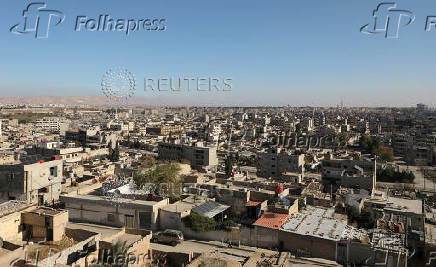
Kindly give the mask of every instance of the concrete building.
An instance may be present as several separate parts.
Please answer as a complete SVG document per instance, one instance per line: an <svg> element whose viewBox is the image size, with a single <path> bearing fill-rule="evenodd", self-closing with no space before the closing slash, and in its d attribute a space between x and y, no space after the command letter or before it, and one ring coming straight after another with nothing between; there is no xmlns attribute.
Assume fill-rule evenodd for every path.
<svg viewBox="0 0 436 267"><path fill-rule="evenodd" d="M108 198L100 196L86 195L79 195L77 196L61 196L61 201L65 203L65 207L69 212L70 221L79 222L92 223L117 227L123 227L137 229L149 229L156 230L158 227L158 218L159 208L163 207L169 204L169 200L165 199L158 201L135 200L120 198Z"/></svg>
<svg viewBox="0 0 436 267"><path fill-rule="evenodd" d="M264 212L262 216L257 220L253 224L255 232L257 246L271 249L275 248L280 247L279 236L279 230L282 226L289 218L289 214L285 214L270 212Z"/></svg>
<svg viewBox="0 0 436 267"><path fill-rule="evenodd" d="M372 191L376 183L376 172L374 172L376 164L374 161L366 160L359 160L339 159L334 160L322 160L322 183L327 191L330 190L334 191L340 187L356 187Z"/></svg>
<svg viewBox="0 0 436 267"><path fill-rule="evenodd" d="M5 200L22 200L31 203L39 203L37 204L51 203L58 200L61 189L61 184L63 177L62 173L63 169L63 164L62 160L57 160L47 161L39 160L41 161L26 162L10 165L0 165L0 199Z"/></svg>
<svg viewBox="0 0 436 267"><path fill-rule="evenodd" d="M217 151L217 147L206 147L201 143L197 143L192 145L188 145L175 143L159 143L158 147L158 151L159 159L168 160L186 160L190 161L191 167L195 169L211 168L218 164Z"/></svg>
<svg viewBox="0 0 436 267"><path fill-rule="evenodd" d="M78 129L66 131L65 136L65 140L74 142L79 143L82 147L97 146L106 146L110 143L112 144L112 148L116 148L115 147L117 140L117 135L111 132L106 132L100 131L100 127L96 127L92 129Z"/></svg>
<svg viewBox="0 0 436 267"><path fill-rule="evenodd" d="M292 215L290 219L283 225L278 237L283 249L302 255L310 257L316 257L333 260L336 260L336 244L342 239L349 239L360 238L361 233L356 229L347 225L347 222L339 220L333 218L334 209L327 209L309 206L306 209Z"/></svg>
<svg viewBox="0 0 436 267"><path fill-rule="evenodd" d="M394 152L396 156L403 156L401 157L407 156L413 145L413 136L408 135L404 134L395 134L392 138L392 144Z"/></svg>
<svg viewBox="0 0 436 267"><path fill-rule="evenodd" d="M425 218L424 212L423 201L418 199L408 199L392 197L382 199L378 198L365 199L364 203L364 207L373 209L378 214L378 218L381 218L386 221L391 221L395 220L398 222L402 222L413 230L421 232L424 232L424 228Z"/></svg>
<svg viewBox="0 0 436 267"><path fill-rule="evenodd" d="M59 118L42 118L44 119L40 119L35 122L35 127L38 128L46 130L62 131L65 132L68 128L69 126L67 122Z"/></svg>
<svg viewBox="0 0 436 267"><path fill-rule="evenodd" d="M68 220L68 212L64 210L57 210L41 207L39 207L33 210L21 213L21 226L23 230L23 241L58 241L62 239L65 233L65 228L67 224Z"/></svg>
<svg viewBox="0 0 436 267"><path fill-rule="evenodd" d="M0 237L5 241L11 242L13 243L18 242L22 240L21 217L21 212L27 211L34 210L35 206L27 203L23 201L12 200L0 204Z"/></svg>
<svg viewBox="0 0 436 267"><path fill-rule="evenodd" d="M191 196L176 202L172 204L164 206L159 209L159 223L161 229L168 229L183 230L183 224L182 219L190 215L192 208L204 203L205 199L200 197L195 196Z"/></svg>
<svg viewBox="0 0 436 267"><path fill-rule="evenodd" d="M257 161L256 165L257 169L257 174L258 176L267 178L272 177L279 177L288 172L299 173L303 173L304 161L304 154L298 155L291 154L280 148L275 148L265 152L257 152Z"/></svg>
<svg viewBox="0 0 436 267"><path fill-rule="evenodd" d="M147 134L151 135L155 135L164 136L168 135L171 133L173 133L180 132L182 129L180 125L165 125L167 126L153 127L147 127L146 130Z"/></svg>
<svg viewBox="0 0 436 267"><path fill-rule="evenodd" d="M433 165L433 159L434 157L433 152L433 148L429 147L423 147L413 146L412 150L410 152L407 156L406 159L409 164L416 166L429 166Z"/></svg>

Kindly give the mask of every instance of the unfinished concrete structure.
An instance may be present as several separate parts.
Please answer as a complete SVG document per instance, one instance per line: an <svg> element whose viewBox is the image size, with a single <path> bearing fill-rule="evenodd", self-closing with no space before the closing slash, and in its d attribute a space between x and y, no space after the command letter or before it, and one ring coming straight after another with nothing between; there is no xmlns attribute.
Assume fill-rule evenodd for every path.
<svg viewBox="0 0 436 267"><path fill-rule="evenodd" d="M65 227L68 221L68 212L65 210L56 210L48 208L40 207L30 211L21 213L21 227L23 230L23 240L28 241L57 241L61 240L65 233Z"/></svg>
<svg viewBox="0 0 436 267"><path fill-rule="evenodd" d="M257 161L256 165L257 169L257 174L258 176L267 178L272 177L279 177L288 172L296 173L299 174L303 173L304 159L304 155L302 154L300 155L292 154L283 149L279 148L274 148L270 150L265 152L257 152Z"/></svg>
<svg viewBox="0 0 436 267"><path fill-rule="evenodd" d="M177 143L176 142L170 143L159 143L158 150L159 158L165 160L182 160L184 159L190 161L192 168L197 169L210 168L218 164L217 151L217 147L209 146L211 147L205 146L200 142L195 144L189 145Z"/></svg>

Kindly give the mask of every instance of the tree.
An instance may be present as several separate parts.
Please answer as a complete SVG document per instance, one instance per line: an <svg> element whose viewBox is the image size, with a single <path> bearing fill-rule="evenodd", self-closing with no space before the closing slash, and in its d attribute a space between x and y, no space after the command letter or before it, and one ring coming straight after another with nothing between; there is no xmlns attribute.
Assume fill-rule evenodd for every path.
<svg viewBox="0 0 436 267"><path fill-rule="evenodd" d="M376 225L376 216L373 210L369 208L364 208L366 209L363 209L357 221L359 227L362 228L371 229L375 227Z"/></svg>
<svg viewBox="0 0 436 267"><path fill-rule="evenodd" d="M342 148L346 148L350 138L347 133L340 133L338 137L338 142L340 147Z"/></svg>
<svg viewBox="0 0 436 267"><path fill-rule="evenodd" d="M350 206L348 206L347 211L348 222L349 221L351 223L357 220L359 216L359 211L356 207Z"/></svg>
<svg viewBox="0 0 436 267"><path fill-rule="evenodd" d="M215 230L217 225L214 219L203 216L194 212L190 212L192 213L188 216L184 218L184 222L186 226L190 228L195 232L206 232Z"/></svg>
<svg viewBox="0 0 436 267"><path fill-rule="evenodd" d="M150 155L147 155L142 159L141 164L141 168L145 168L146 169L154 167L156 165L156 161L154 157Z"/></svg>
<svg viewBox="0 0 436 267"><path fill-rule="evenodd" d="M162 196L173 198L177 198L181 195L180 170L181 170L179 164L172 162L166 162L166 163L155 165L149 168L140 167L133 175L133 179L138 188L143 188L147 185L153 185L153 188L148 188L148 190L158 194Z"/></svg>
<svg viewBox="0 0 436 267"><path fill-rule="evenodd" d="M357 222L358 227L361 228L371 229L375 227L376 223L376 216L373 210L369 208L367 208L363 209L361 213L359 215L359 211L356 207L350 206L347 208L347 212L348 220L351 224L353 222Z"/></svg>
<svg viewBox="0 0 436 267"><path fill-rule="evenodd" d="M374 154L376 155L383 161L391 162L394 161L393 149L391 148L387 148L383 146L381 147L380 147L376 150L375 150Z"/></svg>
<svg viewBox="0 0 436 267"><path fill-rule="evenodd" d="M377 175L377 179L378 181L394 183L413 183L415 176L412 171L404 171L406 170L401 171L397 171L393 168L391 167L387 167L387 168L380 170Z"/></svg>
<svg viewBox="0 0 436 267"><path fill-rule="evenodd" d="M363 150L379 157L382 161L386 161L390 162L394 161L393 149L385 147L379 137L373 137L366 135L362 135L360 139L359 138L359 143L361 147Z"/></svg>
<svg viewBox="0 0 436 267"><path fill-rule="evenodd" d="M123 241L118 241L116 242L111 244L111 248L106 251L108 252L103 254L103 264L102 264L98 266L105 267L127 267L128 265L128 249L129 249L126 243L126 241L122 242Z"/></svg>

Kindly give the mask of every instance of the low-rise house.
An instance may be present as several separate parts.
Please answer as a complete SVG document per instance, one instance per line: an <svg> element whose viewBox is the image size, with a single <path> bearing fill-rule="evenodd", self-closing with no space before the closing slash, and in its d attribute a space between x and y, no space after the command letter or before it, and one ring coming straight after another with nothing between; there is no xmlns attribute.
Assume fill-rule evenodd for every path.
<svg viewBox="0 0 436 267"><path fill-rule="evenodd" d="M255 229L256 242L258 247L268 248L270 249L277 248L281 246L279 242L279 230L286 222L289 218L289 214L284 214L269 212L265 212L253 225Z"/></svg>
<svg viewBox="0 0 436 267"><path fill-rule="evenodd" d="M21 214L21 226L23 230L23 240L28 241L60 241L65 233L65 227L68 221L68 212L64 210L56 210L48 208L40 207L31 211L23 212Z"/></svg>
<svg viewBox="0 0 436 267"><path fill-rule="evenodd" d="M118 227L123 227L137 229L150 229L154 230L158 228L158 218L159 208L169 204L169 200L165 199L158 201L151 201L127 199L123 198L88 195L79 195L77 196L61 196L61 201L65 203L65 207L69 212L70 221L92 223Z"/></svg>
<svg viewBox="0 0 436 267"><path fill-rule="evenodd" d="M222 221L227 218L230 214L229 210L230 206L221 204L211 200L209 200L193 208L192 207L192 212L194 212L201 215L209 218L213 218L218 221Z"/></svg>

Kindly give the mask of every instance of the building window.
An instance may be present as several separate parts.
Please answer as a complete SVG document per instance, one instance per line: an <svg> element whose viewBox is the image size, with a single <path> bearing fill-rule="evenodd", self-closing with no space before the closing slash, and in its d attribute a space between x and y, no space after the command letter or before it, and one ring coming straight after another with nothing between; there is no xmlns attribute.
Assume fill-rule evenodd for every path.
<svg viewBox="0 0 436 267"><path fill-rule="evenodd" d="M50 176L57 177L57 167L50 167Z"/></svg>

